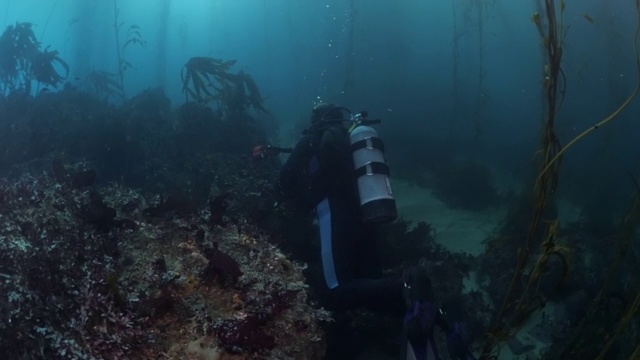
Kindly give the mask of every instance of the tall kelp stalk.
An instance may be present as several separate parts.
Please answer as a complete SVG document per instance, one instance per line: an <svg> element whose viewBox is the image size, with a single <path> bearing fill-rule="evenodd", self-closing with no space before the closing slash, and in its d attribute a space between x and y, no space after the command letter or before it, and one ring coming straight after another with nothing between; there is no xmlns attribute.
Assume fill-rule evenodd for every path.
<svg viewBox="0 0 640 360"><path fill-rule="evenodd" d="M118 76L122 97L126 99L124 87L124 72L122 69L122 52L120 44L120 31L121 25L119 22L119 10L117 6L117 0L113 0L114 14L114 27L115 33L116 51L118 63Z"/></svg>
<svg viewBox="0 0 640 360"><path fill-rule="evenodd" d="M637 85L633 91L620 107L615 110L608 116L584 131L574 138L553 157L541 172L539 176L538 181L558 163L562 155L569 149L579 141L594 131L618 117L631 103L637 96L640 91L640 57L638 53L638 48L637 44L640 33L640 0L632 0L636 3L637 21L637 25L633 40L633 50L636 58L637 80Z"/></svg>
<svg viewBox="0 0 640 360"><path fill-rule="evenodd" d="M452 50L452 117L450 133L450 141L453 146L460 136L460 120L470 116L476 119L472 127L472 140L475 146L480 146L483 130L483 112L489 98L485 82L487 75L485 59L485 47L486 25L491 8L496 5L496 0L453 0L452 5L453 27ZM471 61L477 64L476 96L472 106L472 114L462 114L460 110L466 108L461 91L461 83L471 77L460 76L460 64L461 52L464 47L475 43L475 48L466 54ZM465 39L469 39L469 44L464 44Z"/></svg>
<svg viewBox="0 0 640 360"><path fill-rule="evenodd" d="M477 148L480 144L483 129L482 124L482 114L487 102L487 91L484 84L487 73L486 72L484 55L485 39L485 17L487 13L485 8L491 5L492 1L484 0L472 0L472 3L475 8L477 21L477 44L478 78L476 99L474 107L474 116L476 120L474 127L473 142Z"/></svg>
<svg viewBox="0 0 640 360"><path fill-rule="evenodd" d="M121 46L120 33L124 23L119 20L119 9L117 5L117 0L113 0L114 16L114 28L115 34L116 52L118 64L118 71L117 75L119 83L120 89L119 89L123 99L126 100L126 95L124 85L124 75L127 69L134 68L131 63L124 58L124 52L129 45L138 45L142 47L146 47L146 42L142 36L140 27L134 24L129 27L127 31L127 36L125 42Z"/></svg>
<svg viewBox="0 0 640 360"><path fill-rule="evenodd" d="M41 33L40 38L41 42L43 40L46 33L47 28L51 18L57 6L58 2L57 0L53 3L48 15Z"/></svg>
<svg viewBox="0 0 640 360"><path fill-rule="evenodd" d="M457 126L462 116L460 112L462 105L460 93L460 79L459 75L460 55L460 40L465 33L464 28L460 25L458 17L458 7L459 1L455 0L451 2L452 6L453 29L452 50L452 72L451 76L452 80L452 92L451 96L452 102L452 119L450 122L450 139L449 143L453 144L454 139L458 136Z"/></svg>
<svg viewBox="0 0 640 360"><path fill-rule="evenodd" d="M550 199L554 195L558 182L559 161L553 162L561 148L560 143L555 133L556 116L565 91L558 91L564 88L565 78L561 68L563 35L562 26L562 16L565 2L561 0L560 9L557 8L554 0L544 0L544 14L535 11L532 19L542 37L545 51L544 83L547 107L542 138L542 171L535 183L533 197L533 211L524 242L517 250L517 261L513 276L491 330L489 332L481 354L481 359L495 359L494 351L499 342L507 340L515 334L533 312L544 305L537 293L537 285L540 281L543 269L552 255L558 255L566 264L568 248L556 244L559 225L557 220L552 222L545 240L541 243L541 253L525 287L521 286L525 271L530 264L530 260L533 249L540 237L540 227Z"/></svg>
<svg viewBox="0 0 640 360"><path fill-rule="evenodd" d="M170 0L164 0L161 2L160 19L160 23L158 31L158 44L156 62L157 60L156 75L157 81L163 86L165 86L167 69L167 51L168 47L167 43L168 41L171 10L170 6L171 4Z"/></svg>
<svg viewBox="0 0 640 360"><path fill-rule="evenodd" d="M543 218L557 187L560 162L562 156L570 147L595 130L616 118L632 101L637 95L640 88L640 59L638 55L637 42L640 31L640 0L635 0L638 17L638 26L635 32L633 45L638 73L638 84L635 89L622 105L607 117L583 132L562 148L555 134L555 120L566 90L566 80L561 67L563 35L562 17L566 3L562 0L558 9L554 0L541 0L540 12L535 12L532 19L543 39L546 62L544 69L544 82L547 107L542 142L542 166L534 187L534 207L524 244L517 250L517 262L511 283L504 297L502 305L489 332L482 351L480 359L496 359L495 351L499 342L507 340L513 336L527 320L529 315L544 305L544 298L536 293L543 269L552 255L558 255L565 265L565 277L569 268L570 252L568 248L555 242L559 228L557 220L552 220L546 237L541 243L540 253L526 282L522 287L524 271L529 267L533 246L537 243ZM592 313L599 313L598 302L608 294L607 287L618 271L616 268L629 249L627 242L633 237L640 219L638 200L636 199L623 224L617 256L614 260L602 291L594 301ZM640 284L635 284L635 297L631 300L600 351L597 359L604 359L614 343L640 309ZM550 359L581 358L573 351L583 345L587 338L585 333L577 334L561 354ZM640 351L635 348L634 355ZM595 353L590 352L589 359Z"/></svg>
<svg viewBox="0 0 640 360"><path fill-rule="evenodd" d="M590 305L586 314L566 341L551 349L544 359L549 360L592 358L599 360L624 356L620 349L616 355L612 354L612 348L617 343L624 342L629 345L626 349L630 354L628 360L635 360L640 359L640 346L637 342L637 329L630 329L631 322L640 312L640 278L637 274L629 275L637 266L632 258L628 266L632 269L625 274L623 270L623 263L632 252L632 243L637 237L637 233L640 226L640 188L634 178L636 186L636 191L629 208L616 237L616 246L611 263L607 270L600 290ZM635 89L620 106L608 116L577 136L563 148L543 171L540 176L544 175L548 168L573 145L594 131L616 118L636 97L640 90L640 58L637 44L640 34L640 0L634 0L636 7L636 17L637 23L635 33L633 37L633 50L636 61L637 81ZM616 296L622 299L623 308L618 315L610 318L605 310L610 306L616 281L626 277L628 280L623 293ZM626 330L636 334L629 334L622 340Z"/></svg>
<svg viewBox="0 0 640 360"><path fill-rule="evenodd" d="M603 40L606 47L604 51L606 68L608 69L606 80L607 106L613 109L623 102L627 97L634 84L630 84L626 78L619 75L625 72L627 66L626 62L621 61L627 53L629 49L629 44L619 40L624 38L625 24L620 21L608 21L605 26L599 27L607 18L611 19L617 15L620 11L619 6L616 2L611 1L601 2L594 12L599 15L595 19L585 14L584 19L593 26L598 26L604 37ZM581 69L580 75L585 75L591 69L585 63ZM611 133L605 136L609 139L613 139L615 135L611 126Z"/></svg>

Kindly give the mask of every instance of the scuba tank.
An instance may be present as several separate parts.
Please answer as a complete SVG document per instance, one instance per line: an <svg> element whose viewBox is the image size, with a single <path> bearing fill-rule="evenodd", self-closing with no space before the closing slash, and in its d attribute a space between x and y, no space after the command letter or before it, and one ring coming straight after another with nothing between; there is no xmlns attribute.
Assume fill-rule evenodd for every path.
<svg viewBox="0 0 640 360"><path fill-rule="evenodd" d="M367 113L363 112L352 116L351 120L353 124L349 131L349 136L356 179L363 219L364 223L384 223L394 221L397 217L397 209L389 178L390 173L384 157L384 145L377 132L370 124L379 123L379 120L366 120Z"/></svg>
<svg viewBox="0 0 640 360"><path fill-rule="evenodd" d="M359 196L363 222L371 224L391 222L397 218L396 204L389 180L389 170L384 157L384 145L377 132L371 125L380 123L380 120L365 119L368 115L366 111L354 115L349 109L323 103L315 107L312 113L312 127L304 132L305 134L318 129L318 127L333 124L341 124L345 122L351 123L348 133L348 141L351 149L356 185ZM344 119L341 114L343 111L351 115L349 119Z"/></svg>

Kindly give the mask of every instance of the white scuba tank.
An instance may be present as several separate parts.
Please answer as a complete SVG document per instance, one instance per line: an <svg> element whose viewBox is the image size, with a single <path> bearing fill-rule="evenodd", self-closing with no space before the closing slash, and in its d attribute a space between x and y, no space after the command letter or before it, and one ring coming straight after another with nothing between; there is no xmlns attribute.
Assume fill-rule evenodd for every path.
<svg viewBox="0 0 640 360"><path fill-rule="evenodd" d="M383 223L392 221L397 218L397 212L396 205L389 179L389 170L384 157L384 145L377 132L374 128L364 125L358 125L350 131L349 137L351 146L353 162L364 222L369 223Z"/></svg>

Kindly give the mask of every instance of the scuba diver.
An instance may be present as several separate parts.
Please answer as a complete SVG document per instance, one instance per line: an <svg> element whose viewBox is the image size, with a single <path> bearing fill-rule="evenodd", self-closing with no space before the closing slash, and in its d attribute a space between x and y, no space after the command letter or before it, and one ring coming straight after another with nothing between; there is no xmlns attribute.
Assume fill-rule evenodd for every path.
<svg viewBox="0 0 640 360"><path fill-rule="evenodd" d="M451 347L462 346L460 353L466 355L455 359L471 359L462 337L446 324L440 312L433 304L430 281L423 267L406 270L404 278L384 277L376 261L378 225L397 219L396 205L389 181L389 170L384 159L384 146L377 133L370 125L377 124L380 120L368 120L366 112L352 114L348 109L325 103L313 107L310 118L311 124L293 149L285 149L290 155L280 170L277 192L281 201L295 199L300 210L315 212L320 235L320 261L323 285L319 291L325 306L330 310L339 311L362 307L400 316L406 311L404 325L402 359L429 360L438 358L433 339L433 325L437 324L451 336ZM261 152L280 148L254 148L254 158L261 156Z"/></svg>

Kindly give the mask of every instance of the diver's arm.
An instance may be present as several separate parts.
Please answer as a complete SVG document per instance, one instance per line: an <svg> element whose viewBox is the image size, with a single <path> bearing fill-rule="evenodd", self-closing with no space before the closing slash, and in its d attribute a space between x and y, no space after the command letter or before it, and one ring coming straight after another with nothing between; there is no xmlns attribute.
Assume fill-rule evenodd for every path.
<svg viewBox="0 0 640 360"><path fill-rule="evenodd" d="M277 187L280 194L284 199L290 199L296 197L296 191L298 188L298 179L307 165L305 162L308 161L310 150L311 152L311 137L307 135L300 139L283 166L282 166Z"/></svg>

